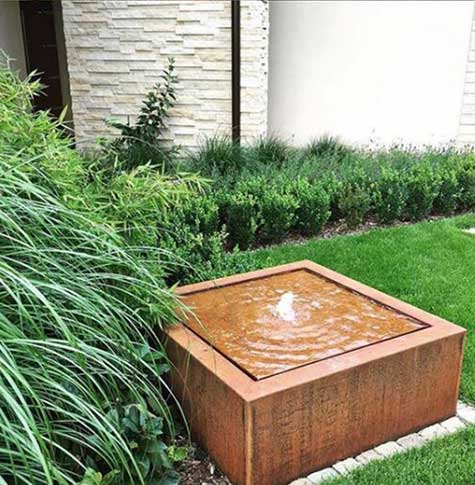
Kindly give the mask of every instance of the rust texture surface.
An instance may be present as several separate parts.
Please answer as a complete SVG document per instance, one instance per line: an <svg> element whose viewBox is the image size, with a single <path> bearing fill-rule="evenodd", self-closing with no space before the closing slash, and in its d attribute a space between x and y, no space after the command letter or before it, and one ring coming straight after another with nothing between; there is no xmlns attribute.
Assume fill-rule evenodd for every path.
<svg viewBox="0 0 475 485"><path fill-rule="evenodd" d="M245 414L246 402L238 395L234 389L221 381L214 372L210 372L201 364L200 359L190 358L187 351L190 342L182 346L176 344L172 341L167 349L169 357L176 366L175 370L171 374L171 385L175 395L179 400L192 430L193 439L203 445L218 464L221 469L229 476L234 483L242 484L246 483L246 427Z"/></svg>
<svg viewBox="0 0 475 485"><path fill-rule="evenodd" d="M184 301L193 311L194 315L188 317L186 324L217 349L256 379L264 378L300 366L423 328L421 323L388 308L316 274L304 269L192 293L184 297Z"/></svg>
<svg viewBox="0 0 475 485"><path fill-rule="evenodd" d="M196 310L203 316L202 308L208 308L208 319L219 315L222 343L226 344L226 331L244 361L263 363L261 356L257 359L245 357L257 342L259 308L267 305L266 316L280 329L277 333L268 328L265 357L269 355L269 344L277 337L280 346L271 350L273 355L285 354L287 369L272 366L281 359L270 358L267 366L255 366L252 374L217 345L215 334L212 347L210 336L195 326L177 325L168 329L168 353L173 364L170 385L182 404L194 437L210 454L235 485L285 485L294 479L387 441L392 440L454 415L458 396L465 333L464 329L314 263L304 261L278 267L184 287L177 290L186 302L194 301ZM306 340L307 349L300 356L307 365L294 364L299 334L308 332L315 343L316 336L331 333L326 347L314 351ZM245 339L226 324L231 321L254 322L247 330ZM221 305L225 297L219 291L232 288L234 296ZM291 327L293 317L307 322ZM202 302L196 301L196 295L209 295ZM288 342L279 336L286 328ZM285 294L293 293L292 306ZM283 299L285 304L281 305L282 316L276 309ZM316 296L320 306L311 305ZM211 319L208 327L216 325Z"/></svg>
<svg viewBox="0 0 475 485"><path fill-rule="evenodd" d="M290 481L279 477L298 477L328 466L343 458L356 455L379 444L393 440L454 415L456 411L456 397L458 393L458 377L460 360L461 336L376 360L341 374L326 377L296 388L289 389L258 400L253 403L252 425L254 440L252 444L253 470L252 484L285 485Z"/></svg>

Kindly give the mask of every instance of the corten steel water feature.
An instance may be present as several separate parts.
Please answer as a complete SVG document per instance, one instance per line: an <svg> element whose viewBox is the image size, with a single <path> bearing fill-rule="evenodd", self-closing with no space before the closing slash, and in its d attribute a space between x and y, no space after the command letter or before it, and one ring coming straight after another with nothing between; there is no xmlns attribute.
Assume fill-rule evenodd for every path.
<svg viewBox="0 0 475 485"><path fill-rule="evenodd" d="M204 446L234 483L249 485L278 485L384 442L409 433L455 414L458 394L465 330L457 326L309 261L296 263L179 288L178 292L194 312L183 318L183 324L169 329L168 349L174 366L171 383L187 414L194 438Z"/></svg>

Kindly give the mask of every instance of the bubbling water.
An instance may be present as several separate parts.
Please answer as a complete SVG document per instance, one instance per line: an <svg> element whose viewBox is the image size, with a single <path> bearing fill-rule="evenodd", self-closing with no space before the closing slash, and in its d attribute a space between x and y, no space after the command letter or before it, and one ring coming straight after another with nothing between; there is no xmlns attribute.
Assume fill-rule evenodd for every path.
<svg viewBox="0 0 475 485"><path fill-rule="evenodd" d="M270 306L272 313L281 319L287 322L294 322L296 318L296 313L293 307L295 296L293 292L285 292L280 298L280 299L275 307Z"/></svg>

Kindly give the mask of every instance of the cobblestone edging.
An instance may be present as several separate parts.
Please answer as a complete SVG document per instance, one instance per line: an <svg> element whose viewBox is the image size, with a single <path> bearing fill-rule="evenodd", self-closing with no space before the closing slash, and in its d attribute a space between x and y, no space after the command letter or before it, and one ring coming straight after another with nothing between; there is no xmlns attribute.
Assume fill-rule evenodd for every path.
<svg viewBox="0 0 475 485"><path fill-rule="evenodd" d="M454 433L470 425L475 425L475 407L463 403L459 400L456 416L422 429L417 433L412 433L397 440L384 443L372 449L366 451L355 457L348 458L338 462L332 466L315 472L306 477L295 480L289 485L315 485L329 479L341 476L349 472L358 467L368 464L370 461L387 458L395 454L403 452L413 448L421 447L428 442L433 439Z"/></svg>

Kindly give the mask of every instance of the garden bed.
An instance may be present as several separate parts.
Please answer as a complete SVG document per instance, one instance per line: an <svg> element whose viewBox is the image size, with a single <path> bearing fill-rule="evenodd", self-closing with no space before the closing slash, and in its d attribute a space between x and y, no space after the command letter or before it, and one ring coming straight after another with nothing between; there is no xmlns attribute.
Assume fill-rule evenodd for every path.
<svg viewBox="0 0 475 485"><path fill-rule="evenodd" d="M353 231L359 227L408 223L433 217L440 217L475 209L475 155L470 149L460 150L453 147L416 149L402 146L373 149L348 147L335 139L325 138L310 144L304 148L292 148L276 138L259 140L251 145L237 146L222 136L207 140L197 153L179 159L170 170L197 171L210 179L209 185L200 195L180 202L168 216L159 220L159 247L172 250L190 264L187 268L178 269L170 274L170 282L188 283L243 271L251 267L241 258L241 267L234 269L233 249L250 249L318 236Z"/></svg>
<svg viewBox="0 0 475 485"><path fill-rule="evenodd" d="M459 228L475 226L475 218L471 216L324 239L356 227L365 229L382 224L400 224L475 208L475 154L453 148L415 150L409 147L372 150L350 148L328 137L298 150L272 138L239 147L225 138L210 139L199 152L191 155L161 146L164 113L156 114L161 88L148 95L137 126L119 125L121 136L87 159L73 150L59 123L43 112L33 113L31 98L39 89L38 82L23 81L3 66L0 70L0 143L2 171L0 254L3 288L1 295L3 365L0 369L6 383L2 390L11 397L1 420L4 431L1 449L0 474L14 484L34 476L37 483L51 483L57 478L86 484L118 480L143 484L157 477L170 483L179 481L175 469L186 453L175 441L177 406L165 387L163 376L169 370L167 358L160 346L159 329L176 318L177 300L169 284L195 282L301 259L311 259L470 329L462 378L462 399L475 402L475 358L474 323L475 254L473 237ZM191 480L226 480L200 458L188 461ZM448 467L465 477L469 466L454 453ZM292 238L300 243L251 252L243 250L279 244ZM463 439L448 441L461 452L472 453ZM164 78L174 86L172 69ZM323 239L303 241L321 234Z"/></svg>

